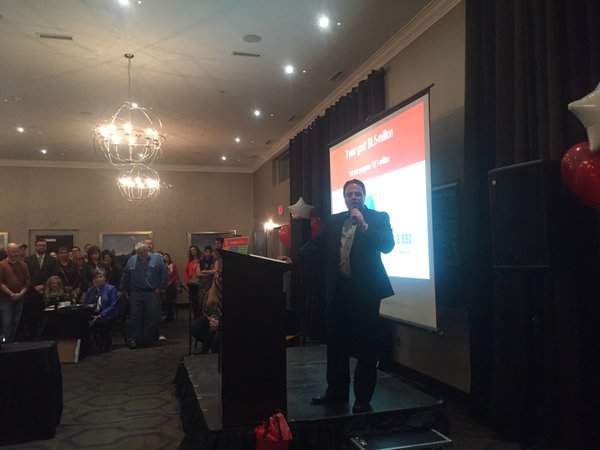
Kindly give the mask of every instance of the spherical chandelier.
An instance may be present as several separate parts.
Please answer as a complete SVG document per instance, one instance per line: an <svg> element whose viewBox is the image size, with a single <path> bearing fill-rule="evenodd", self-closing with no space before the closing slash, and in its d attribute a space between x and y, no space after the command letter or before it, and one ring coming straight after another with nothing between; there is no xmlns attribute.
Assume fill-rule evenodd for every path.
<svg viewBox="0 0 600 450"><path fill-rule="evenodd" d="M157 172L149 167L142 164L134 164L131 168L120 175L117 180L117 186L122 196L130 202L136 204L141 204L146 200L157 196L160 191L160 178Z"/></svg>
<svg viewBox="0 0 600 450"><path fill-rule="evenodd" d="M128 89L129 99L108 119L101 121L94 130L94 149L112 165L118 168L126 168L133 164L141 164L148 165L161 156L161 148L166 139L162 134L162 123L157 115L149 108L143 107L129 100L131 96L131 60L135 55L126 52L125 57L128 61Z"/></svg>

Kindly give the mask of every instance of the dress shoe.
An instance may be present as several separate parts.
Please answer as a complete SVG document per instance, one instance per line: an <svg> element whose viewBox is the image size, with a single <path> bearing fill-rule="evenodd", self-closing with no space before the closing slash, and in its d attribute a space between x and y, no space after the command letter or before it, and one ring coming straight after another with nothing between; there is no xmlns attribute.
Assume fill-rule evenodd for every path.
<svg viewBox="0 0 600 450"><path fill-rule="evenodd" d="M355 402L352 409L353 414L357 414L371 412L372 408L369 402Z"/></svg>
<svg viewBox="0 0 600 450"><path fill-rule="evenodd" d="M346 398L335 396L329 394L325 394L320 396L316 396L312 398L312 404L315 405L323 405L347 402L348 398Z"/></svg>

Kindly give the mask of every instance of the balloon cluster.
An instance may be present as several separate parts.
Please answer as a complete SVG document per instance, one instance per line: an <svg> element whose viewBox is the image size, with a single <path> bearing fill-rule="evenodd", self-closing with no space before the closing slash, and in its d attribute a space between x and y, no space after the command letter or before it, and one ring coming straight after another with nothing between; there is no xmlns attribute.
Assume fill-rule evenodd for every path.
<svg viewBox="0 0 600 450"><path fill-rule="evenodd" d="M589 142L582 142L571 147L563 156L561 162L561 176L565 185L571 189L583 202L592 207L600 209L600 151L600 103L600 83L594 91L579 100L569 103L569 108L578 118L586 128Z"/></svg>

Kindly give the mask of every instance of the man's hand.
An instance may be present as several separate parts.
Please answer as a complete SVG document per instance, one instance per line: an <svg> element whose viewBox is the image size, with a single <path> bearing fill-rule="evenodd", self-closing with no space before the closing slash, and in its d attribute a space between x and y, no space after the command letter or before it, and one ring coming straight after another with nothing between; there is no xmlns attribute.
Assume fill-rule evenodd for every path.
<svg viewBox="0 0 600 450"><path fill-rule="evenodd" d="M219 321L215 316L211 316L209 320L209 326L211 331L216 331L218 327Z"/></svg>
<svg viewBox="0 0 600 450"><path fill-rule="evenodd" d="M358 208L354 208L350 210L350 217L352 218L353 222L357 224L363 231L366 231L369 225L365 222L364 217L360 210Z"/></svg>
<svg viewBox="0 0 600 450"><path fill-rule="evenodd" d="M278 256L278 258L277 259L282 261L288 264L292 264L292 259L290 257L282 255L283 256Z"/></svg>
<svg viewBox="0 0 600 450"><path fill-rule="evenodd" d="M37 285L35 286L35 290L40 294L44 294L44 292L45 288L43 284L39 285Z"/></svg>
<svg viewBox="0 0 600 450"><path fill-rule="evenodd" d="M97 316L92 316L91 321L90 319L89 323L90 328L100 316L101 315L95 315Z"/></svg>

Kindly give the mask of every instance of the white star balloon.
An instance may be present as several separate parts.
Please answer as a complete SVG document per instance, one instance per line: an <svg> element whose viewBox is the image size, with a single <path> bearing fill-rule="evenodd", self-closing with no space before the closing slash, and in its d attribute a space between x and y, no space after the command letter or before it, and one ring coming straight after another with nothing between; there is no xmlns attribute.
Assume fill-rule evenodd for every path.
<svg viewBox="0 0 600 450"><path fill-rule="evenodd" d="M288 208L291 213L293 218L300 219L306 219L310 218L311 212L315 207L304 201L301 196L296 203Z"/></svg>
<svg viewBox="0 0 600 450"><path fill-rule="evenodd" d="M587 130L588 139L591 153L595 152L600 149L600 82L596 88L596 89L581 99L571 102L568 106L569 110L575 114Z"/></svg>

